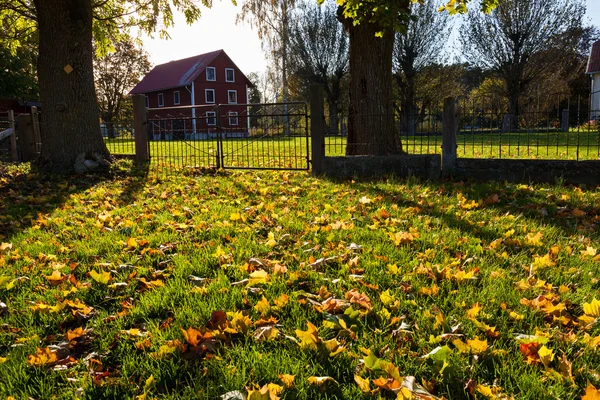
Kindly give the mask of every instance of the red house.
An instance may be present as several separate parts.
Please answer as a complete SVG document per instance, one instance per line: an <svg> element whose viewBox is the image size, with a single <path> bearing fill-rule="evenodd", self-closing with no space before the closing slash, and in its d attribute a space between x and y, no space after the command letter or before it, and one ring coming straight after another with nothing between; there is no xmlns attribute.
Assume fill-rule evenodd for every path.
<svg viewBox="0 0 600 400"><path fill-rule="evenodd" d="M248 88L254 86L222 49L212 52L155 66L131 91L130 94L145 94L147 101L150 140L190 139L205 139L216 136L218 123L226 137L242 137L247 135L249 119L247 118Z"/></svg>

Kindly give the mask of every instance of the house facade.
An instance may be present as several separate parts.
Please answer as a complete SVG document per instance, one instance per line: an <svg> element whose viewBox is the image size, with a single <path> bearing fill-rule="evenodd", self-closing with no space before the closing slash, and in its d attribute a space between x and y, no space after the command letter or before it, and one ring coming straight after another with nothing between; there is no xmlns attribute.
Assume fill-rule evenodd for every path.
<svg viewBox="0 0 600 400"><path fill-rule="evenodd" d="M593 44L591 49L586 72L590 77L591 84L590 99L590 119L597 120L595 119L600 119L600 39Z"/></svg>
<svg viewBox="0 0 600 400"><path fill-rule="evenodd" d="M248 135L249 120L247 116L248 88L253 85L223 50L212 52L155 66L133 89L130 94L146 94L146 105L148 109L149 134L151 140L194 139L203 139L215 137L218 125L226 137L242 137Z"/></svg>

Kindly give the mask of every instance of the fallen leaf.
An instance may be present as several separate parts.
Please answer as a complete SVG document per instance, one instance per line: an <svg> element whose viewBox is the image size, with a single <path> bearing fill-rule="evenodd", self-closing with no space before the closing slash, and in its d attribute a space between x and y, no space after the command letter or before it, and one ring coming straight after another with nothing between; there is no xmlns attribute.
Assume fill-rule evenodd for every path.
<svg viewBox="0 0 600 400"><path fill-rule="evenodd" d="M285 374L279 374L278 377L286 388L292 388L294 385L295 375Z"/></svg>
<svg viewBox="0 0 600 400"><path fill-rule="evenodd" d="M327 382L331 382L337 385L338 383L335 379L329 376L325 376L321 377L312 376L307 379L307 380L309 384L317 386L321 386Z"/></svg>
<svg viewBox="0 0 600 400"><path fill-rule="evenodd" d="M94 270L91 270L89 274L92 279L97 282L106 285L109 283L112 278L110 272L101 272L99 273Z"/></svg>

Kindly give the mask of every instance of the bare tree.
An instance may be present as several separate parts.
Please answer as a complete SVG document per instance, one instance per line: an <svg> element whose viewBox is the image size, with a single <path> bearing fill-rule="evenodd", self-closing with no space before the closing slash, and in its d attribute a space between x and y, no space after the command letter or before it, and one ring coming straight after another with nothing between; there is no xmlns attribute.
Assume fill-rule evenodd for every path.
<svg viewBox="0 0 600 400"><path fill-rule="evenodd" d="M253 25L257 27L259 36L262 41L264 50L265 48L277 62L276 64L281 72L281 78L283 90L283 102L288 102L288 74L289 62L288 57L289 35L289 27L290 15L295 6L296 0L244 0L241 7L241 11L237 17L237 22L248 21ZM284 105L284 131L286 136L289 135L289 123L287 115L287 106Z"/></svg>
<svg viewBox="0 0 600 400"><path fill-rule="evenodd" d="M419 111L417 104L415 84L419 73L426 67L434 64L440 60L445 45L452 29L451 18L448 13L440 13L438 10L441 4L439 0L426 0L422 3L412 3L410 7L411 13L415 18L410 21L405 32L397 32L394 50L394 79L396 83L399 100L398 102L402 125L402 131L414 134L415 124Z"/></svg>
<svg viewBox="0 0 600 400"><path fill-rule="evenodd" d="M519 99L527 88L539 78L561 67L562 59L560 55L570 46L569 41L561 40L567 31L581 27L585 7L580 0L501 0L497 8L488 15L476 12L469 13L467 20L461 31L461 38L464 54L467 60L486 69L492 69L504 82L504 91L509 104L509 112L512 128L516 128L519 120Z"/></svg>
<svg viewBox="0 0 600 400"><path fill-rule="evenodd" d="M338 122L340 109L340 100L342 92L342 80L348 71L348 37L343 27L337 19L337 6L334 1L330 0L319 6L312 0L304 0L298 7L294 15L294 22L290 29L290 59L291 71L300 82L300 86L305 88L312 84L319 84L324 86L329 112L329 125L330 133L335 134L339 132Z"/></svg>
<svg viewBox="0 0 600 400"><path fill-rule="evenodd" d="M151 65L146 52L141 48L137 47L131 39L120 41L115 44L115 51L103 57L96 57L94 61L94 72L96 91L101 118L107 127L109 136L113 138L115 134L114 123L120 116L122 103L127 93L150 69Z"/></svg>

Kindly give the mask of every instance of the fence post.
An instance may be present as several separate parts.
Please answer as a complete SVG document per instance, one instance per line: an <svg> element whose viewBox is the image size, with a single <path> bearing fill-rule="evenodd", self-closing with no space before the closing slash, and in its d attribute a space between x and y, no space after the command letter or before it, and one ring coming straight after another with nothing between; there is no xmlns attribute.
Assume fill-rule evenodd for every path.
<svg viewBox="0 0 600 400"><path fill-rule="evenodd" d="M456 168L457 150L457 143L456 130L457 126L456 122L456 105L455 98L449 97L444 99L443 120L442 151L442 176L452 176Z"/></svg>
<svg viewBox="0 0 600 400"><path fill-rule="evenodd" d="M312 171L313 175L319 175L323 173L323 163L325 154L324 149L325 145L324 141L325 127L324 104L324 88L320 85L311 85L310 92L310 106L311 128L311 142L312 164Z"/></svg>
<svg viewBox="0 0 600 400"><path fill-rule="evenodd" d="M564 132L568 132L569 130L569 109L564 109L562 110L561 121L561 131Z"/></svg>
<svg viewBox="0 0 600 400"><path fill-rule="evenodd" d="M150 159L148 143L148 132L146 104L146 95L133 95L132 99L133 105L135 139L135 163L139 165L149 161Z"/></svg>
<svg viewBox="0 0 600 400"><path fill-rule="evenodd" d="M16 135L17 135L15 124L14 113L13 109L8 111L9 128L12 129L12 133L10 141L11 141L11 156L12 162L18 162L18 155Z"/></svg>
<svg viewBox="0 0 600 400"><path fill-rule="evenodd" d="M17 116L18 133L19 137L19 142L21 149L21 161L25 162L29 162L35 159L37 152L32 120L32 116L29 114L22 114Z"/></svg>

